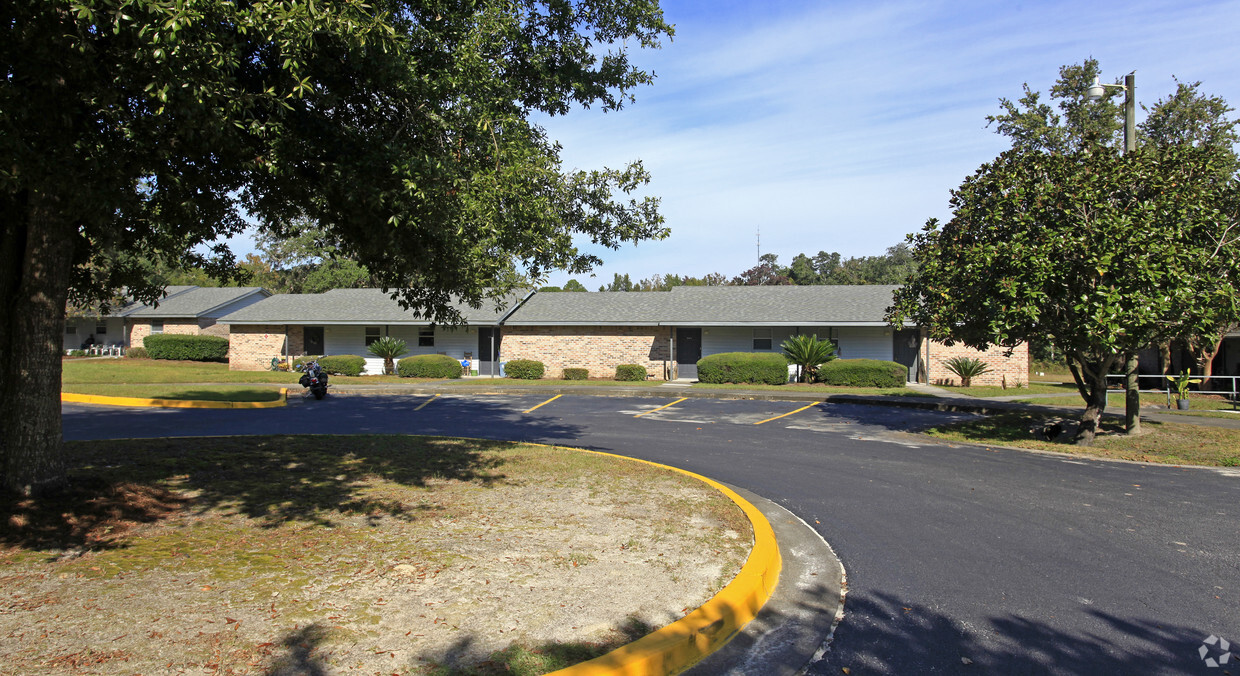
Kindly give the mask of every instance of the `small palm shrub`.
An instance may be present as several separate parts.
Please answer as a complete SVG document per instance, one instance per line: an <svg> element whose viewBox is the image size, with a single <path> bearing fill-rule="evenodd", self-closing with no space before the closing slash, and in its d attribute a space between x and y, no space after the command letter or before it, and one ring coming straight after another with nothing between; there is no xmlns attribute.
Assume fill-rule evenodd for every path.
<svg viewBox="0 0 1240 676"><path fill-rule="evenodd" d="M647 371L645 367L637 364L621 364L616 367L615 381L645 381L647 378Z"/></svg>
<svg viewBox="0 0 1240 676"><path fill-rule="evenodd" d="M504 367L506 377L517 379L530 379L528 380L540 379L543 377L545 370L544 364L540 361L524 359L515 359L505 363Z"/></svg>
<svg viewBox="0 0 1240 676"><path fill-rule="evenodd" d="M397 364L397 375L404 377L431 378L442 379L453 379L462 377L462 367L459 361L447 355L430 354L432 355L418 355L401 359Z"/></svg>
<svg viewBox="0 0 1240 676"><path fill-rule="evenodd" d="M787 362L799 366L800 377L799 381L805 383L811 382L820 366L836 358L834 343L828 340L820 340L816 335L796 334L780 344Z"/></svg>
<svg viewBox="0 0 1240 676"><path fill-rule="evenodd" d="M395 372L394 361L408 352L406 341L389 336L384 336L373 342L367 348L370 354L384 359L384 373L389 376Z"/></svg>
<svg viewBox="0 0 1240 676"><path fill-rule="evenodd" d="M562 378L565 380L587 380L589 376L589 370L586 368L581 368L569 367L562 370Z"/></svg>
<svg viewBox="0 0 1240 676"><path fill-rule="evenodd" d="M989 365L977 358L957 356L944 362L944 367L961 379L962 387L970 387L972 379L992 371Z"/></svg>

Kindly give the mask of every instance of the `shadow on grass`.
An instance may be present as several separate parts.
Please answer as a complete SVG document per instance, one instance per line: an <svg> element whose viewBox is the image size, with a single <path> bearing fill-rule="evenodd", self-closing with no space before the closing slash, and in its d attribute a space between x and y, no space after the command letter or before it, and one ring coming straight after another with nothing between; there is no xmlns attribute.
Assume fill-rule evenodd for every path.
<svg viewBox="0 0 1240 676"><path fill-rule="evenodd" d="M543 674L596 658L651 633L655 628L632 616L609 640L595 643L568 643L554 642L531 646L516 644L487 655L480 655L473 636L462 637L440 655L422 657L423 662L408 665L420 674L424 670L431 676L531 676ZM331 673L319 651L330 643L330 630L316 623L287 633L280 640L284 653L276 657L267 671L268 676L321 675Z"/></svg>
<svg viewBox="0 0 1240 676"><path fill-rule="evenodd" d="M58 495L41 498L0 497L0 544L31 549L102 549L121 545L127 531L186 509L203 512L220 509L252 518L268 528L292 521L330 525L332 513L414 520L425 507L387 498L366 486L373 479L422 488L435 480L473 482L488 486L506 480L499 452L511 444L498 441L472 441L385 435L381 436L297 436L182 438L77 442L66 444L71 489Z"/></svg>

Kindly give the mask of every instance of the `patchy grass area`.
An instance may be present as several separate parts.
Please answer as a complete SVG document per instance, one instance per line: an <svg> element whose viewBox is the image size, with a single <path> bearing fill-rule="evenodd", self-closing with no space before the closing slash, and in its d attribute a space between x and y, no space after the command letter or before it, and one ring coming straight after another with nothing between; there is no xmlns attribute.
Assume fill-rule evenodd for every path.
<svg viewBox="0 0 1240 676"><path fill-rule="evenodd" d="M1142 435L1131 437L1124 434L1122 421L1104 418L1101 431L1092 447L1075 446L1070 441L1076 427L1075 421L1030 414L1011 413L986 417L982 419L933 428L925 432L940 439L1045 450L1069 454L1160 463L1232 467L1240 466L1240 430L1184 424L1142 421ZM1032 431L1053 422L1062 422L1064 433L1056 442L1039 440Z"/></svg>
<svg viewBox="0 0 1240 676"><path fill-rule="evenodd" d="M8 499L0 504L0 664L13 673L306 673L497 674L540 673L601 654L682 616L733 578L748 552L753 537L744 514L722 495L690 477L640 463L580 452L503 442L387 436L341 437L309 436L108 441L67 444L72 489L55 499Z"/></svg>
<svg viewBox="0 0 1240 676"><path fill-rule="evenodd" d="M297 383L300 374L296 372L264 371L231 371L227 364L202 362L123 358L119 359L63 360L62 384L69 391L81 391L68 389L69 385L99 384L188 383L271 383L299 387ZM427 379L402 378L397 376L331 376L331 382L360 384L398 382L409 383L426 382Z"/></svg>
<svg viewBox="0 0 1240 676"><path fill-rule="evenodd" d="M1224 397L1216 395L1208 395L1192 394L1189 399L1191 411L1207 411L1230 410L1234 403ZM1020 403L1037 404L1051 406L1065 406L1085 408L1084 400L1078 394L1073 396L1042 398L1021 399L1016 401ZM1176 412L1174 398L1172 398L1171 410L1167 406L1168 398L1166 393L1154 392L1142 392L1140 395L1142 408L1160 408L1167 412ZM1124 392L1115 391L1108 394L1108 410L1123 410L1125 403Z"/></svg>
<svg viewBox="0 0 1240 676"><path fill-rule="evenodd" d="M736 384L694 383L691 387L695 389L720 390L740 390L763 391L793 393L813 393L826 395L837 394L850 394L876 396L917 397L934 397L933 394L913 390L906 388L873 388L832 386L820 384L811 384L791 383L780 385L752 384Z"/></svg>
<svg viewBox="0 0 1240 676"><path fill-rule="evenodd" d="M947 386L951 391L975 397L983 398L1032 394L1050 394L1061 393L1069 395L1075 395L1077 391L1076 386L1070 383L1042 382L1033 382L1025 387L1014 387L1004 388L997 386L979 386L963 387Z"/></svg>
<svg viewBox="0 0 1240 676"><path fill-rule="evenodd" d="M62 387L63 392L102 396L151 398L162 399L208 401L255 402L275 401L280 398L279 387L290 387L290 396L302 388L294 383L291 387L286 384L274 385L267 387L216 385L205 384L188 387L166 384L75 384Z"/></svg>
<svg viewBox="0 0 1240 676"><path fill-rule="evenodd" d="M442 385L467 388L474 387L562 387L566 386L577 387L638 387L662 385L665 381L659 380L633 381L619 381L611 379L568 380L553 378L531 380L501 377L482 377L466 379L439 381Z"/></svg>

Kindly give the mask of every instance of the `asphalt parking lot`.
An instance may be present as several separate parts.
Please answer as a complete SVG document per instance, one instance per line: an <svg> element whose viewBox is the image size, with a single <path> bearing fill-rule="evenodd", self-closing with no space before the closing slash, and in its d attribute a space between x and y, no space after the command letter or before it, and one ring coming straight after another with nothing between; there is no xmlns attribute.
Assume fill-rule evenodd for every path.
<svg viewBox="0 0 1240 676"><path fill-rule="evenodd" d="M1202 643L1212 635L1240 645L1240 538L1236 538L1240 482L1236 472L1092 460L1063 455L940 443L911 432L974 414L853 404L680 398L673 392L666 397L456 393L400 396L335 395L322 401L298 401L286 408L251 410L126 409L65 404L64 432L67 439L254 434L419 434L482 437L568 445L632 456L680 467L746 489L777 502L811 525L832 545L847 570L849 588L844 617L828 653L808 670L815 674L1001 673L1157 674L1214 673L1199 655L1203 645L1212 660L1222 657L1217 644Z"/></svg>

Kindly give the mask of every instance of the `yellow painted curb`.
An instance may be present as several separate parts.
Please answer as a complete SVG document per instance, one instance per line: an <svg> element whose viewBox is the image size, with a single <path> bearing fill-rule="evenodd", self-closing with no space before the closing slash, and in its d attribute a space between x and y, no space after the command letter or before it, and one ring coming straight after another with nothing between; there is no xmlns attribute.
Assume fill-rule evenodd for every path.
<svg viewBox="0 0 1240 676"><path fill-rule="evenodd" d="M723 589L701 606L683 618L636 641L597 658L553 672L547 676L601 676L608 675L645 676L649 675L666 676L684 671L723 646L753 618L774 592L778 582L782 561L772 527L760 511L734 491L711 479L678 468L624 456L581 449L569 449L649 464L693 477L720 491L739 506L750 520L754 534L754 545L750 555L738 575Z"/></svg>
<svg viewBox="0 0 1240 676"><path fill-rule="evenodd" d="M260 409L287 406L287 388L280 388L280 398L274 401L264 402L239 402L161 399L88 395L62 392L61 398L62 402L95 404L121 406L211 409Z"/></svg>

